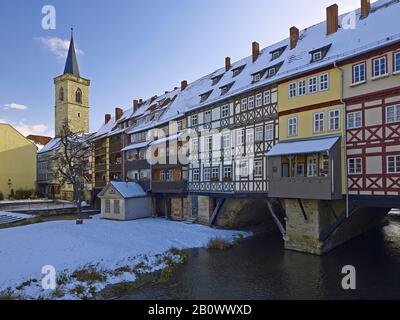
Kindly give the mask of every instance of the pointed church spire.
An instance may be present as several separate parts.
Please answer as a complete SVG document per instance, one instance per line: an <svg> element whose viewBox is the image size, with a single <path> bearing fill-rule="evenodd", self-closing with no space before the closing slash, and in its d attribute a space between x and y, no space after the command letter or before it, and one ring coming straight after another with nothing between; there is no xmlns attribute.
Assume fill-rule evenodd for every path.
<svg viewBox="0 0 400 320"><path fill-rule="evenodd" d="M73 35L73 27L71 27L71 40L66 63L65 67L64 74L71 74L77 77L80 77L80 75L75 51Z"/></svg>

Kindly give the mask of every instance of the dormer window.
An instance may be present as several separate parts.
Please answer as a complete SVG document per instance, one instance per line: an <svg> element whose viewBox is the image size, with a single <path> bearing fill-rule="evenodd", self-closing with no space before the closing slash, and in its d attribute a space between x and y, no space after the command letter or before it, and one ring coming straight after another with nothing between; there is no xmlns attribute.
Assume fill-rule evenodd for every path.
<svg viewBox="0 0 400 320"><path fill-rule="evenodd" d="M309 52L311 55L311 63L320 61L324 59L328 52L331 47L331 44L326 46Z"/></svg>
<svg viewBox="0 0 400 320"><path fill-rule="evenodd" d="M322 60L322 52L320 51L315 52L313 53L312 58L313 62Z"/></svg>
<svg viewBox="0 0 400 320"><path fill-rule="evenodd" d="M276 74L276 70L274 66L272 69L271 67L268 71L268 77L272 77Z"/></svg>
<svg viewBox="0 0 400 320"><path fill-rule="evenodd" d="M221 79L223 75L218 75L220 76L216 76L212 78L211 77L212 83L213 86L217 84Z"/></svg>
<svg viewBox="0 0 400 320"><path fill-rule="evenodd" d="M287 47L288 46L284 46L282 47L270 52L271 56L271 61L274 60L278 59L280 57Z"/></svg>
<svg viewBox="0 0 400 320"><path fill-rule="evenodd" d="M233 82L220 88L221 90L221 96L227 94L233 85L235 83Z"/></svg>
<svg viewBox="0 0 400 320"><path fill-rule="evenodd" d="M253 78L253 82L257 82L260 81L261 77L261 75L262 74L258 73L254 75Z"/></svg>
<svg viewBox="0 0 400 320"><path fill-rule="evenodd" d="M239 75L243 70L245 67L245 65L238 67L232 70L233 74L233 77L235 77Z"/></svg>
<svg viewBox="0 0 400 320"><path fill-rule="evenodd" d="M212 92L212 90L208 92L200 95L201 101L200 101L201 103L206 101L208 99Z"/></svg>

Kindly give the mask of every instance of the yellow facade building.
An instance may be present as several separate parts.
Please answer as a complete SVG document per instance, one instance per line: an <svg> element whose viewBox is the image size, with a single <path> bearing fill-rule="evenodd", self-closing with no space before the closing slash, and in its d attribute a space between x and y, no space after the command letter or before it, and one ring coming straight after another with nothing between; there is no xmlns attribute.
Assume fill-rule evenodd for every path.
<svg viewBox="0 0 400 320"><path fill-rule="evenodd" d="M35 145L21 134L9 124L4 124L0 123L0 191L6 199L8 198L12 191L16 192L18 190L32 190L36 189L36 153L37 149Z"/></svg>

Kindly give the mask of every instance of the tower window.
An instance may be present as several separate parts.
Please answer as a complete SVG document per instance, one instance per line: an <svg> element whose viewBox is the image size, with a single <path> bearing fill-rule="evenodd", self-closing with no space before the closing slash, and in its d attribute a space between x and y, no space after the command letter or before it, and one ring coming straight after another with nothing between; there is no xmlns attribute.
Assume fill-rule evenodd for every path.
<svg viewBox="0 0 400 320"><path fill-rule="evenodd" d="M79 114L78 112L78 118L82 117L81 116L80 112Z"/></svg>
<svg viewBox="0 0 400 320"><path fill-rule="evenodd" d="M60 101L64 101L64 89L61 87L59 91L59 99Z"/></svg>
<svg viewBox="0 0 400 320"><path fill-rule="evenodd" d="M81 89L78 88L75 94L76 102L77 103L81 104L82 102L82 93Z"/></svg>

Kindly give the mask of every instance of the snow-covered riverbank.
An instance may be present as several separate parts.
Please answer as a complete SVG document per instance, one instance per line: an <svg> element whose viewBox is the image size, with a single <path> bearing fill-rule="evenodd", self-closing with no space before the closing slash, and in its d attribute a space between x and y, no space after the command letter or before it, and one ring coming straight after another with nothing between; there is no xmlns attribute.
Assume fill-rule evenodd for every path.
<svg viewBox="0 0 400 320"><path fill-rule="evenodd" d="M231 241L237 237L249 236L252 234L245 232L212 229L205 226L188 224L152 218L126 222L121 222L102 220L97 215L91 220L86 220L83 225L77 225L72 221L58 221L0 230L0 292L10 287L14 290L19 286L20 290L19 294L34 298L38 296L51 296L51 292L45 292L41 289L42 267L46 265L54 266L58 274L70 275L78 269L94 267L98 270L102 270L110 276L105 278L102 284L98 283L96 289L100 290L108 283L115 283L128 280L134 280L134 275L127 272L121 272L111 275L111 271L117 269L124 270L131 266L145 263L147 271L160 269L163 265L162 258L176 259L173 254L167 253L169 249L174 248L181 249L205 247L210 239L217 237ZM68 287L72 284L64 283ZM20 286L24 282L25 286Z"/></svg>

